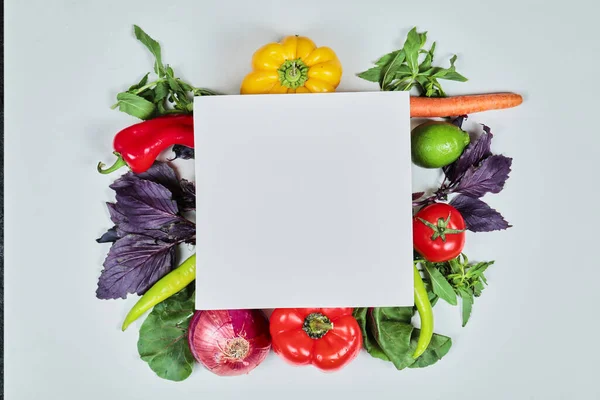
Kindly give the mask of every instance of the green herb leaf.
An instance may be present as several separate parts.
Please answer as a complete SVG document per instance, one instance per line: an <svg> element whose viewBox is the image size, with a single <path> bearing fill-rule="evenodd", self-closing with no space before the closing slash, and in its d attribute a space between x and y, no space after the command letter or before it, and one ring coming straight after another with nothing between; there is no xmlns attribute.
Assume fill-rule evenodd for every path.
<svg viewBox="0 0 600 400"><path fill-rule="evenodd" d="M407 367L416 368L425 367L433 364L442 358L449 350L451 346L451 338L435 333L426 351L416 360L412 357L417 346L420 330L413 327L410 321L414 311L414 307L385 307L369 309L366 313L361 310L358 314L359 325L366 314L366 323L367 331L362 333L372 341L376 341L377 350L386 356L377 358L390 360L399 371ZM370 352L372 356L377 356Z"/></svg>
<svg viewBox="0 0 600 400"><path fill-rule="evenodd" d="M433 333L434 334L428 347L424 353L413 363L408 366L410 368L423 368L431 365L442 359L449 351L452 345L452 341L450 337ZM412 338L411 339L411 351L416 348L417 343L420 332L420 329L414 329Z"/></svg>
<svg viewBox="0 0 600 400"><path fill-rule="evenodd" d="M432 97L444 97L445 93L438 79L454 80L464 82L467 78L456 72L454 64L456 60L456 55L450 59L451 68L432 67L436 45L435 41L429 50L423 49L427 39L427 32L418 33L415 26L408 34L402 49L394 51L385 55L375 62L376 66L357 75L361 78L372 82L379 81L380 89L386 91L410 91L414 86L418 89L421 95ZM419 58L423 58L421 63L419 65Z"/></svg>
<svg viewBox="0 0 600 400"><path fill-rule="evenodd" d="M472 291L470 289L460 288L458 291L461 297L462 301L462 326L465 327L470 317L474 300Z"/></svg>
<svg viewBox="0 0 600 400"><path fill-rule="evenodd" d="M132 85L128 90L128 92L132 92L138 89L143 87L148 82L148 78L150 73L147 73L139 82L139 83Z"/></svg>
<svg viewBox="0 0 600 400"><path fill-rule="evenodd" d="M386 90L385 88L392 82L394 78L394 74L397 68L400 67L405 60L406 56L404 50L393 52L389 55L394 54L394 56L389 58L391 60L382 67L380 79L379 83L382 90Z"/></svg>
<svg viewBox="0 0 600 400"><path fill-rule="evenodd" d="M426 32L418 34L415 27L408 32L407 38L404 44L403 48L406 58L406 62L411 71L414 77L418 72L419 67L418 60L420 52L420 49L424 44L426 40Z"/></svg>
<svg viewBox="0 0 600 400"><path fill-rule="evenodd" d="M388 319L380 307L372 310L372 317L371 333L384 353L398 370L405 368L408 364L407 355L409 355L411 334L414 328L411 323L400 320Z"/></svg>
<svg viewBox="0 0 600 400"><path fill-rule="evenodd" d="M425 262L424 266L428 274L432 284L433 292L441 298L447 302L452 305L457 305L457 301L456 294L453 288L443 275L439 272L437 268L431 263Z"/></svg>
<svg viewBox="0 0 600 400"><path fill-rule="evenodd" d="M142 97L131 93L126 92L122 92L117 95L117 102L116 106L118 106L120 111L124 112L133 116L144 120L150 118L154 112L155 106L153 103Z"/></svg>
<svg viewBox="0 0 600 400"><path fill-rule="evenodd" d="M430 69L433 61L435 48L436 46L436 42L434 42L431 47L430 50L425 52L426 55L423 61L420 65L419 68L419 72L424 72Z"/></svg>
<svg viewBox="0 0 600 400"><path fill-rule="evenodd" d="M163 77L165 74L164 65L163 67L161 56L161 48L158 42L157 42L148 35L138 26L134 24L134 32L137 39L147 47L150 52L154 55L155 59L154 70L159 77Z"/></svg>
<svg viewBox="0 0 600 400"><path fill-rule="evenodd" d="M381 75L381 67L373 67L369 69L358 74L357 76L368 81L373 82L379 82Z"/></svg>
<svg viewBox="0 0 600 400"><path fill-rule="evenodd" d="M173 381L181 381L185 379L191 374L194 362L187 340L187 329L195 308L193 290L187 288L154 307L152 311L141 326L138 344L138 351L141 357L159 377Z"/></svg>
<svg viewBox="0 0 600 400"><path fill-rule="evenodd" d="M169 86L166 82L162 81L161 81L159 82L158 82L155 88L155 99L154 97L155 102L164 102L164 101L167 97L169 93Z"/></svg>
<svg viewBox="0 0 600 400"><path fill-rule="evenodd" d="M372 356L380 359L384 361L390 361L376 341L371 333L368 317L369 308L358 308L354 310L354 316L358 323L361 328L363 339L363 346L368 353Z"/></svg>

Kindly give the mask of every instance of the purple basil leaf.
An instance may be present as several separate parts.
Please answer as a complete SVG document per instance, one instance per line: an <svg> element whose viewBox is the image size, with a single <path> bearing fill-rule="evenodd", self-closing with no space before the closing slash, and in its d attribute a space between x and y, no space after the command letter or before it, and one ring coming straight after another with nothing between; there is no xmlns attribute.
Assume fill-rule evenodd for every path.
<svg viewBox="0 0 600 400"><path fill-rule="evenodd" d="M155 162L151 168L147 171L136 176L162 185L168 189L173 194L173 199L177 201L180 211L186 211L195 210L195 192L194 183L183 179L179 180L175 172L167 163L161 162ZM189 186L192 186L192 191L189 190Z"/></svg>
<svg viewBox="0 0 600 400"><path fill-rule="evenodd" d="M444 172L450 183L457 183L463 175L471 166L479 164L484 159L491 155L491 143L493 136L489 127L483 125L484 133L475 141L470 143L459 158L455 162L444 168Z"/></svg>
<svg viewBox="0 0 600 400"><path fill-rule="evenodd" d="M195 234L195 224L178 214L178 205L172 198L171 192L163 185L149 180L145 180L138 176L129 173L114 182L111 186L116 192L117 203L107 203L111 218L121 236L132 233L142 234L163 241L180 241L193 242ZM151 174L145 176L168 183L169 174L176 178L171 168L163 165L154 167L149 170ZM175 181L179 188L179 183Z"/></svg>
<svg viewBox="0 0 600 400"><path fill-rule="evenodd" d="M136 293L141 295L173 268L175 255L175 244L158 241L153 238L136 234L130 234L118 240L112 245L104 263L104 268L99 279L96 294L99 299L107 299L126 298L128 293Z"/></svg>
<svg viewBox="0 0 600 400"><path fill-rule="evenodd" d="M176 144L176 145L173 146L172 150L175 154L175 158L171 159L173 160L178 158L186 160L190 159L194 159L195 155L195 153L194 149L186 146Z"/></svg>
<svg viewBox="0 0 600 400"><path fill-rule="evenodd" d="M196 206L196 201L195 186L194 182L189 181L182 178L180 182L181 190L181 196L177 199L179 207L180 207L181 211L188 211L195 210Z"/></svg>
<svg viewBox="0 0 600 400"><path fill-rule="evenodd" d="M424 192L415 192L417 193L412 193L412 201L415 201L422 197L424 194Z"/></svg>
<svg viewBox="0 0 600 400"><path fill-rule="evenodd" d="M97 243L109 243L114 242L121 238L121 235L116 226L113 226L113 227L103 234L100 238L96 239Z"/></svg>
<svg viewBox="0 0 600 400"><path fill-rule="evenodd" d="M462 128L463 122L468 119L468 115L461 115L452 120L452 124L453 124L459 128L463 129Z"/></svg>
<svg viewBox="0 0 600 400"><path fill-rule="evenodd" d="M177 203L172 198L171 192L161 185L150 181L143 180L138 178L137 179L116 180L110 187L116 191L116 198L119 210L127 217L128 223L133 224L143 229L155 229L158 227L178 221L181 217L177 215L178 211Z"/></svg>
<svg viewBox="0 0 600 400"><path fill-rule="evenodd" d="M493 155L483 160L480 165L470 167L465 173L457 186L452 191L464 194L468 196L478 198L483 196L487 193L498 193L502 190L511 170L512 158L507 157L500 155Z"/></svg>
<svg viewBox="0 0 600 400"><path fill-rule="evenodd" d="M474 232L486 232L506 229L511 227L501 214L482 201L482 200L463 195L458 195L449 203L453 206L460 212L464 219L467 229Z"/></svg>

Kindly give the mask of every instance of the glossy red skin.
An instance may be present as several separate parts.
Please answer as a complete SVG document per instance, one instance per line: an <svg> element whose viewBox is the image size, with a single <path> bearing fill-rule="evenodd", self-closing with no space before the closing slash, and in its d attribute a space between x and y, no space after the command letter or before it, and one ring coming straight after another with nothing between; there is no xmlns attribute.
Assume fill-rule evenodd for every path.
<svg viewBox="0 0 600 400"><path fill-rule="evenodd" d="M441 237L431 240L432 235L435 233L432 229L420 221L419 217L436 225L439 218L446 219L450 214L450 221L448 225L449 229L465 230L465 223L463 218L458 210L450 205L443 203L436 203L427 206L420 210L413 218L413 244L416 251L427 260L431 262L444 262L455 258L462 252L465 242L465 232L450 234L446 234L446 242L443 241Z"/></svg>
<svg viewBox="0 0 600 400"><path fill-rule="evenodd" d="M178 144L194 148L193 116L189 114L175 114L156 118L136 124L122 130L116 134L113 143L114 150L120 154L123 159L134 173L141 173L150 168L160 153L171 145Z"/></svg>
<svg viewBox="0 0 600 400"><path fill-rule="evenodd" d="M275 352L291 364L298 365L307 365L311 364L324 371L334 371L343 367L353 360L359 353L362 347L362 335L360 327L352 315L353 308L304 308L302 309L275 309L270 318L270 332L272 339L272 347ZM312 313L320 313L328 317L333 324L333 328L322 337L318 339L312 339L302 328L305 318Z"/></svg>

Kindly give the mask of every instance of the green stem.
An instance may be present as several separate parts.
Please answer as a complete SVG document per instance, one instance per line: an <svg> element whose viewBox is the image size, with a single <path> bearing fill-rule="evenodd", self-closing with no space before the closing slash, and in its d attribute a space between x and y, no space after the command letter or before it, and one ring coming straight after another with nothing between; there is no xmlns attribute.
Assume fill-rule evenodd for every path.
<svg viewBox="0 0 600 400"><path fill-rule="evenodd" d="M101 162L98 163L97 168L98 172L102 174L108 174L113 172L127 165L125 161L119 153L115 152L113 153L117 156L117 160L116 160L113 165L106 169L102 169L105 167L105 164Z"/></svg>

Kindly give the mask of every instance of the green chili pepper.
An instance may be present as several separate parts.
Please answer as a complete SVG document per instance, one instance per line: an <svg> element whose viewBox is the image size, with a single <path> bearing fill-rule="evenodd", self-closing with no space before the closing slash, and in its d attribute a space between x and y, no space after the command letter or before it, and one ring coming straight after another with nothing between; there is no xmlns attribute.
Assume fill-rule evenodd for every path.
<svg viewBox="0 0 600 400"><path fill-rule="evenodd" d="M433 318L433 310L429 300L427 291L416 265L414 265L414 299L419 315L421 322L420 334L413 357L415 359L422 355L427 348L432 338L433 334L434 319Z"/></svg>
<svg viewBox="0 0 600 400"><path fill-rule="evenodd" d="M184 261L179 267L175 269L155 283L139 300L129 312L122 326L122 331L125 331L129 325L154 306L182 290L195 279L196 271L196 255L194 254Z"/></svg>

